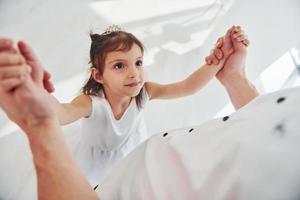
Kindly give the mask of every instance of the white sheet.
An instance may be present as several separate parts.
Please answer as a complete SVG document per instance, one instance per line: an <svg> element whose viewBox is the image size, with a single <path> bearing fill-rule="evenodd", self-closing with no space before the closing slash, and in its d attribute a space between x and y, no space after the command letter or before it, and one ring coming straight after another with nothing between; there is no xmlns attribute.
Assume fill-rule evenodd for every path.
<svg viewBox="0 0 300 200"><path fill-rule="evenodd" d="M162 133L151 138L128 156L97 189L97 192L102 199L143 200L153 199L164 200L170 199L175 200L183 199L232 200L236 199L243 200L293 200L300 199L300 87L260 96L238 111L227 118L223 118L212 120L199 126L185 128L168 132L168 134Z"/></svg>

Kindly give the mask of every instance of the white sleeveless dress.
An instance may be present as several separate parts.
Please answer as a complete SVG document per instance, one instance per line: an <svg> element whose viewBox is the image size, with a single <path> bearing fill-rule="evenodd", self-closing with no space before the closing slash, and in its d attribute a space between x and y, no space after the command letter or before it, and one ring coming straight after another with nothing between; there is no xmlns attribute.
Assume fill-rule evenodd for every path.
<svg viewBox="0 0 300 200"><path fill-rule="evenodd" d="M117 163L147 138L147 131L143 115L143 108L138 109L135 98L131 100L130 104L124 113L120 120L116 120L109 103L104 97L91 96L92 100L92 114L87 118L81 119L81 132L78 139L79 140L77 145L73 146L73 156L88 179L92 187L94 187L101 183L103 179L107 176ZM149 99L146 91L144 96L145 96L142 106L144 106Z"/></svg>

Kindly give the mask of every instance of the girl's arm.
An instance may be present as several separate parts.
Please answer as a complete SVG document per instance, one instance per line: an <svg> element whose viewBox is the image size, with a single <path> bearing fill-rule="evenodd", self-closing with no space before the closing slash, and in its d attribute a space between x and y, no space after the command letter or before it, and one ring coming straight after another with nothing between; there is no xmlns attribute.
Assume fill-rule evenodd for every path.
<svg viewBox="0 0 300 200"><path fill-rule="evenodd" d="M205 64L189 76L184 80L182 81L164 85L152 82L146 82L145 84L150 100L155 99L169 99L182 97L191 95L195 93L205 86L216 74L220 69L222 65L222 63L217 64L219 65L209 65Z"/></svg>
<svg viewBox="0 0 300 200"><path fill-rule="evenodd" d="M83 117L87 117L91 114L92 108L92 102L91 98L87 95L80 95L74 99L69 103L61 103L53 96L52 101L55 106L57 115L59 119L60 125L65 125L73 122Z"/></svg>

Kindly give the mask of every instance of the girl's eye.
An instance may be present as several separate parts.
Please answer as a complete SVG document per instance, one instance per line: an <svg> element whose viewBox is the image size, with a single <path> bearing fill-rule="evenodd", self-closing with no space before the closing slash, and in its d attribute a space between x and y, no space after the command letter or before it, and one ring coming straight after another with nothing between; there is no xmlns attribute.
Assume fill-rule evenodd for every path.
<svg viewBox="0 0 300 200"><path fill-rule="evenodd" d="M137 66L143 66L143 61L142 60L138 60L136 63Z"/></svg>
<svg viewBox="0 0 300 200"><path fill-rule="evenodd" d="M124 64L122 63L117 63L114 65L114 69L120 69L124 68Z"/></svg>

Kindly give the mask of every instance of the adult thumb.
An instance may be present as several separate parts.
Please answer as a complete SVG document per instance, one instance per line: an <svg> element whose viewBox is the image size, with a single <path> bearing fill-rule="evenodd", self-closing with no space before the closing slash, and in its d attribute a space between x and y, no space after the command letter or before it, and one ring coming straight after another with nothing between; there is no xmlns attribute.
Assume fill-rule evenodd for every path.
<svg viewBox="0 0 300 200"><path fill-rule="evenodd" d="M38 82L42 81L43 75L43 69L38 59L33 50L28 44L23 41L19 41L17 45L21 54L25 59L27 64L32 68L31 76L34 81L38 81Z"/></svg>
<svg viewBox="0 0 300 200"><path fill-rule="evenodd" d="M35 54L33 50L28 44L23 41L19 41L18 43L18 47L20 52L22 55L26 60L27 61L36 61L38 60L36 55Z"/></svg>

